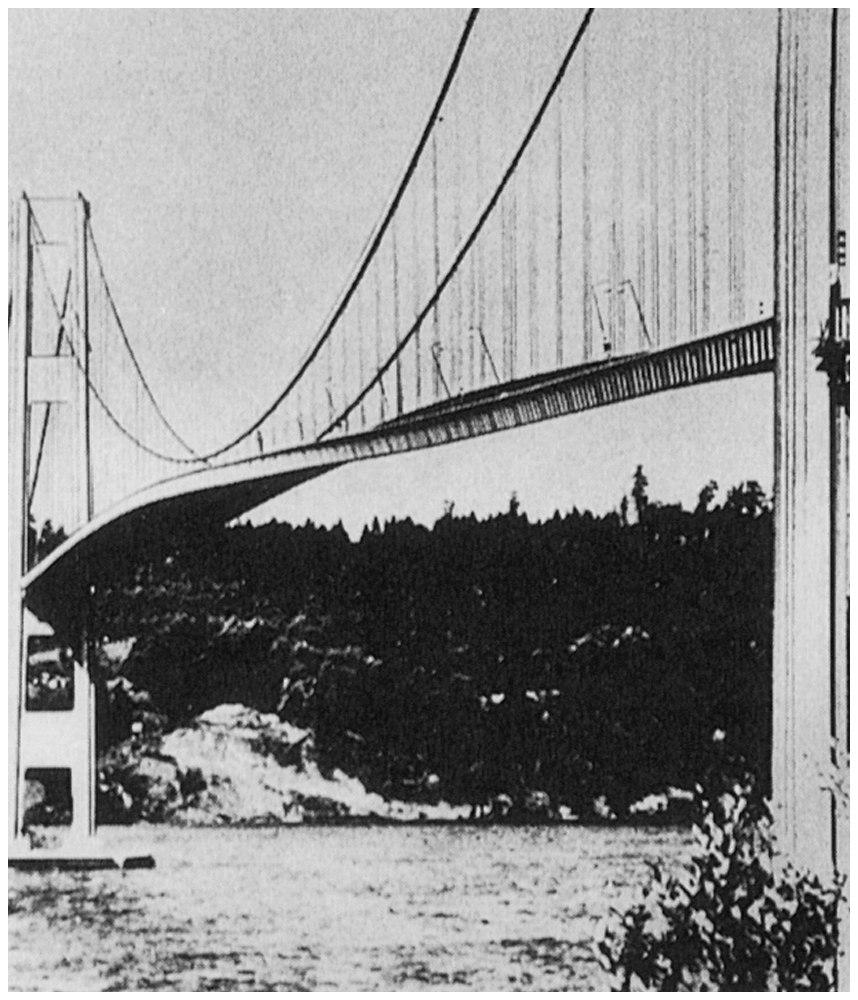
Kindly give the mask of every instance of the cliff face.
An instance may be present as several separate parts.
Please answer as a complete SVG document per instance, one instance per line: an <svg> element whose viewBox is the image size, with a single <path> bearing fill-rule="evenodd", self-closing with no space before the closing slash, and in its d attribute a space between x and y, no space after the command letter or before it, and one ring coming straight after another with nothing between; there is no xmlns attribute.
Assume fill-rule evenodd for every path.
<svg viewBox="0 0 858 1000"><path fill-rule="evenodd" d="M277 824L364 818L404 821L422 818L455 819L467 815L467 808L387 801L338 769L323 774L315 760L312 733L241 705L221 705L198 716L191 725L177 729L162 737L148 740L132 738L109 752L103 762L99 776L104 821L157 820L189 825L247 824Z"/></svg>

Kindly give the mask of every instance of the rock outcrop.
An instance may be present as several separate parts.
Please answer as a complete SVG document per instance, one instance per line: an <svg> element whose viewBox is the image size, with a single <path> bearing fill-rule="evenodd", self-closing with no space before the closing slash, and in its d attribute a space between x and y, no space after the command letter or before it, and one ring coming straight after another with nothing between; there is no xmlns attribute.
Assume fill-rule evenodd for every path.
<svg viewBox="0 0 858 1000"><path fill-rule="evenodd" d="M99 775L103 820L135 820L166 821L186 825L250 824L255 825L313 822L344 822L349 820L414 821L421 819L459 819L467 815L467 809L444 804L430 805L389 801L367 790L359 780L336 770L324 775L315 760L312 733L242 705L222 705L200 715L192 724L156 738L132 738L112 750L104 760Z"/></svg>

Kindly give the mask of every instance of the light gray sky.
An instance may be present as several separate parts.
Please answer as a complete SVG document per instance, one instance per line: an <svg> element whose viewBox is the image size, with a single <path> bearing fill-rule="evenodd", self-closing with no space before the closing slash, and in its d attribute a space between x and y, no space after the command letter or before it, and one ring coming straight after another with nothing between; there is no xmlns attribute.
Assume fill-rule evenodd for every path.
<svg viewBox="0 0 858 1000"><path fill-rule="evenodd" d="M93 226L126 327L166 411L188 439L205 447L237 431L275 396L327 313L399 174L438 88L464 21L465 10L359 10L344 11L210 10L14 10L9 13L9 194L72 194L80 188L93 204ZM771 378L762 376L652 398L424 453L357 464L322 478L265 507L260 516L337 521L354 530L374 516L407 515L431 522L447 500L482 514L506 505L513 490L536 518L573 506L612 509L628 489L635 464L644 464L655 497L689 503L710 477L725 486L753 477L770 489L772 459ZM523 25L555 36L576 22L569 12L493 12L493 60L514 49Z"/></svg>

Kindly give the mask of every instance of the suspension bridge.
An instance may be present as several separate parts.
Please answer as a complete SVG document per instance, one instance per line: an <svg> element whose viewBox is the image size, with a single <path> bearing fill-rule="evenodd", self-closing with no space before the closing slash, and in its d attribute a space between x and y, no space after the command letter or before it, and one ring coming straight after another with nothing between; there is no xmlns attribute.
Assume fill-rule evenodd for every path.
<svg viewBox="0 0 858 1000"><path fill-rule="evenodd" d="M503 11L470 12L407 162L325 322L279 392L246 426L218 446L204 448L175 426L141 364L98 244L87 200L22 196L12 210L9 296L11 513L10 810L12 837L22 834L24 776L33 768L66 768L73 784L73 833L90 836L94 829L94 701L87 674L95 640L88 618L89 587L100 553L132 539L138 546L203 517L223 522L344 463L431 447L721 379L774 372L776 549L774 782L787 850L819 871L841 865L847 818L818 774L841 759L846 730L846 459L848 448L848 48L845 13L818 12L614 11L572 11L555 48L498 42ZM27 612L52 625L59 646L70 648L79 693L69 713L28 710L27 677L37 646ZM820 815L831 815L831 832L819 839Z"/></svg>

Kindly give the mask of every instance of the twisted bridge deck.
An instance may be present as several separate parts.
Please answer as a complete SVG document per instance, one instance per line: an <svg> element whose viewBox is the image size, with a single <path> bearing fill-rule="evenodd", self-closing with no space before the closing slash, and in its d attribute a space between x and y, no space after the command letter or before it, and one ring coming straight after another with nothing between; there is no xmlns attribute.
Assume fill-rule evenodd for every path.
<svg viewBox="0 0 858 1000"><path fill-rule="evenodd" d="M639 398L659 392L773 370L774 358L774 321L769 318L746 326L659 350L603 360L476 390L404 415L360 433L235 462L210 466L153 484L98 515L28 573L22 582L29 602L43 605L60 590L83 584L88 576L88 563L101 547L114 545L131 534L144 541L171 527L203 518L225 522L298 485L346 463L437 446Z"/></svg>

